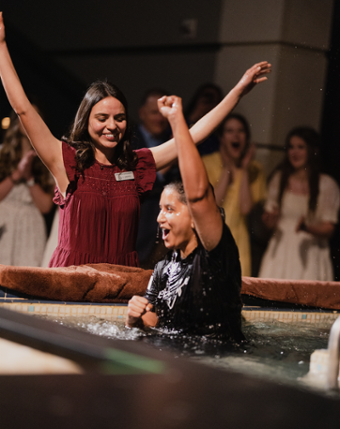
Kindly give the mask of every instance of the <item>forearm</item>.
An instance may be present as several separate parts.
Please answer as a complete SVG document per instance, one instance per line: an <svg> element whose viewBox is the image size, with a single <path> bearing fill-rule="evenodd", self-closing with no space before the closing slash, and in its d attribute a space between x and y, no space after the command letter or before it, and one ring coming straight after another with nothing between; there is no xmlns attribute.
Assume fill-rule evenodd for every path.
<svg viewBox="0 0 340 429"><path fill-rule="evenodd" d="M240 213L243 215L248 215L252 208L254 203L253 200L250 187L248 170L246 169L242 169L242 170L238 172L242 174L240 187L239 194L239 203Z"/></svg>
<svg viewBox="0 0 340 429"><path fill-rule="evenodd" d="M177 149L178 157L178 162L185 191L188 202L200 200L206 196L210 186L204 165L197 149L194 144L183 116L181 116L171 121L172 129Z"/></svg>
<svg viewBox="0 0 340 429"><path fill-rule="evenodd" d="M5 40L0 40L0 76L8 99L14 111L17 113L29 139L44 163L55 176L58 171L58 164L62 164L62 157L61 142L54 138L50 131L36 110L30 102L27 97L22 86L11 59ZM66 173L61 175L66 176Z"/></svg>
<svg viewBox="0 0 340 429"><path fill-rule="evenodd" d="M148 312L143 315L144 316L138 317L133 317L128 315L125 323L126 327L130 328L134 328L134 327L142 329L151 327L155 327L158 323L158 319L157 315L153 312Z"/></svg>
<svg viewBox="0 0 340 429"><path fill-rule="evenodd" d="M194 143L198 144L205 140L218 126L222 121L232 110L241 98L241 92L235 88L228 93L228 94L222 101L222 102L198 121L189 131L190 134ZM155 160L157 171L167 166L178 157L177 149L174 138L152 149L151 150Z"/></svg>
<svg viewBox="0 0 340 429"><path fill-rule="evenodd" d="M329 239L333 235L335 227L333 223L327 222L320 222L322 223L312 224L307 224L305 223L303 228L300 229L303 230L311 234L316 237Z"/></svg>
<svg viewBox="0 0 340 429"><path fill-rule="evenodd" d="M44 192L40 185L38 184L34 184L33 186L29 187L29 190L35 205L39 209L42 214L46 214L49 213L52 207L53 203L51 194Z"/></svg>
<svg viewBox="0 0 340 429"><path fill-rule="evenodd" d="M14 111L19 115L25 114L31 105L24 91L18 76L13 65L7 46L6 42L2 41L0 44L0 74L3 85L6 92L7 97Z"/></svg>
<svg viewBox="0 0 340 429"><path fill-rule="evenodd" d="M190 133L195 144L197 144L205 140L219 125L222 121L233 109L237 104L241 98L242 94L241 90L236 87L232 89L218 105L199 120L193 126L190 130Z"/></svg>
<svg viewBox="0 0 340 429"><path fill-rule="evenodd" d="M10 192L12 190L14 186L14 181L10 178L12 177L8 176L1 182L0 183L0 201L2 201Z"/></svg>

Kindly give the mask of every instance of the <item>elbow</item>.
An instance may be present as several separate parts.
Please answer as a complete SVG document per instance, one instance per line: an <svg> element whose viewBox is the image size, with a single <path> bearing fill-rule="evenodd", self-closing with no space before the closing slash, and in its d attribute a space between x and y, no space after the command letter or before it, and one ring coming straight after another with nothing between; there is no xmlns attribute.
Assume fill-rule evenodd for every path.
<svg viewBox="0 0 340 429"><path fill-rule="evenodd" d="M187 199L190 204L196 203L201 201L207 198L209 193L209 187L204 187L199 187L193 192L187 192Z"/></svg>
<svg viewBox="0 0 340 429"><path fill-rule="evenodd" d="M23 117L27 114L27 109L24 108L20 106L21 107L15 107L14 110L17 115L19 118L19 119Z"/></svg>

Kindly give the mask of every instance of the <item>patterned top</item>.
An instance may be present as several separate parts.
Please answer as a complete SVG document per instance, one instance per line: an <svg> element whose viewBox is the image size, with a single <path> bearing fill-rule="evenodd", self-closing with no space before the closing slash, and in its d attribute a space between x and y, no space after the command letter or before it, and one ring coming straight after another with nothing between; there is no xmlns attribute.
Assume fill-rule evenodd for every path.
<svg viewBox="0 0 340 429"><path fill-rule="evenodd" d="M174 251L168 253L167 257L156 265L148 286L145 296L153 305L159 320L159 327L169 331L203 335L218 335L239 341L244 339L241 329L241 312L242 304L240 295L241 287L241 274L238 249L227 225L224 223L222 236L218 245L212 251L207 251L200 243L186 259L181 259L180 252Z"/></svg>

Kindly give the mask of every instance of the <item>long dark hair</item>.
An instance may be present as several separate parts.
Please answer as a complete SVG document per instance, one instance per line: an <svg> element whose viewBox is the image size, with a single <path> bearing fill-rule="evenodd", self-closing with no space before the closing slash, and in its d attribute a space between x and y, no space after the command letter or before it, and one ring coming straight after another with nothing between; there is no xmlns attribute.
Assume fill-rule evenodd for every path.
<svg viewBox="0 0 340 429"><path fill-rule="evenodd" d="M281 208L281 205L283 194L287 186L290 175L293 174L294 170L293 166L289 163L288 152L291 138L295 136L300 138L307 144L307 169L309 188L309 201L308 206L310 213L314 213L316 208L319 191L319 178L320 174L319 161L319 149L321 141L321 137L317 131L309 127L296 127L289 132L286 138L286 143L285 147L286 151L286 157L276 170L281 171L281 175L279 189L278 203Z"/></svg>
<svg viewBox="0 0 340 429"><path fill-rule="evenodd" d="M68 137L62 137L65 141L76 149L75 159L77 164L77 169L81 172L95 163L95 146L88 132L88 124L90 113L94 105L103 99L109 97L113 97L120 101L124 107L127 120L127 128L122 138L115 149L113 162L121 169L135 169L138 159L136 153L130 148L130 138L131 134L128 117L128 106L126 98L120 89L113 84L107 81L98 80L91 84L86 93L78 109L75 119Z"/></svg>
<svg viewBox="0 0 340 429"><path fill-rule="evenodd" d="M10 116L10 124L4 135L4 139L0 147L0 182L12 174L12 173L17 167L22 157L22 139L27 137L22 133L18 116L13 111ZM54 183L51 174L37 155L32 162L32 174L36 183L40 185L45 192L53 194ZM22 183L24 183L25 179L22 179Z"/></svg>

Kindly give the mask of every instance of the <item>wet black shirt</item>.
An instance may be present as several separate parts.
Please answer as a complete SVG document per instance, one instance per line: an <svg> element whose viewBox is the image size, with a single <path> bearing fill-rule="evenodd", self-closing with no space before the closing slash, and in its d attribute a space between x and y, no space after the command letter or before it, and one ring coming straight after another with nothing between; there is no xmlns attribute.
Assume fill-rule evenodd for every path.
<svg viewBox="0 0 340 429"><path fill-rule="evenodd" d="M165 259L156 264L154 271L149 283L145 296L154 307L159 320L159 327L184 333L203 335L217 334L229 337L238 341L243 339L241 328L241 311L242 305L240 296L241 284L241 273L238 250L228 226L224 224L222 236L218 245L211 251L205 250L201 244L186 258L182 260L179 251L169 252Z"/></svg>

